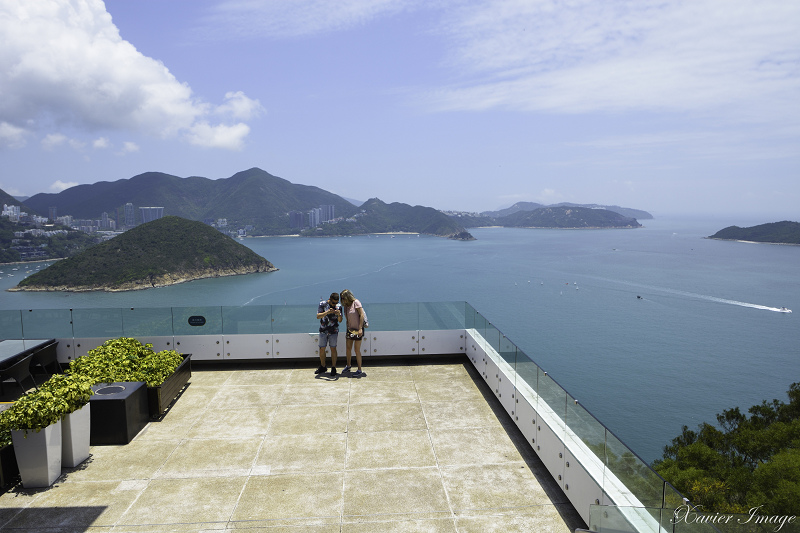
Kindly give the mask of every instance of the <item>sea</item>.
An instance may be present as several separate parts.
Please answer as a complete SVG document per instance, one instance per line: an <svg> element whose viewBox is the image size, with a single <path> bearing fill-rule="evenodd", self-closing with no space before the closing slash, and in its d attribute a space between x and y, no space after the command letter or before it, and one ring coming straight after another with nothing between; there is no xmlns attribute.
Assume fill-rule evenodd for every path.
<svg viewBox="0 0 800 533"><path fill-rule="evenodd" d="M749 226L764 222L720 218L698 219L659 216L638 229L570 230L495 228L471 228L475 241L464 242L423 235L377 235L331 238L266 237L239 240L280 268L277 272L195 281L165 288L119 293L40 293L4 292L37 265L0 265L0 309L285 305L314 305L334 291L350 289L368 310L371 303L467 301L647 463L662 456L663 448L687 426L693 430L702 422L716 423L716 414L737 406L744 410L767 399L787 400L786 392L800 377L800 247L712 240L704 238L729 225ZM309 316L309 331L317 327L313 314ZM781 306L795 310L793 314L779 312Z"/></svg>

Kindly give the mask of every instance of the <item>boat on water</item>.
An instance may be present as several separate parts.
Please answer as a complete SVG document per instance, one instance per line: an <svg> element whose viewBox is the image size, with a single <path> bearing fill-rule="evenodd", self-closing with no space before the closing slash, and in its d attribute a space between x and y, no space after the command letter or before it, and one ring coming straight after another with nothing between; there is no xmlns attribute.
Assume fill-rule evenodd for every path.
<svg viewBox="0 0 800 533"><path fill-rule="evenodd" d="M778 311L784 313L792 313L792 310L785 307L781 307Z"/></svg>

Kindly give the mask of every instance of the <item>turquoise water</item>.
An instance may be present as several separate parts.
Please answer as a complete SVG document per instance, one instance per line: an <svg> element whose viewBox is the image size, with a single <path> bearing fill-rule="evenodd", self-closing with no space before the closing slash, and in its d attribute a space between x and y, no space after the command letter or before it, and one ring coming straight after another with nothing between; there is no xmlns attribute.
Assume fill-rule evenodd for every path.
<svg viewBox="0 0 800 533"><path fill-rule="evenodd" d="M331 292L349 288L368 308L370 303L467 300L646 461L654 460L685 423L692 428L732 405L746 408L765 399L782 398L792 382L800 380L800 268L800 247L724 242L701 238L735 222L662 220L645 221L645 228L633 230L538 230L486 228L472 230L478 241L456 242L434 237L401 235L319 239L263 238L241 240L281 269L273 273L198 281L165 288L115 294L93 293L61 294L1 293L1 309L218 305L314 304ZM1 267L0 290L14 285L24 273L24 266L9 279L10 267ZM781 305L796 310L792 315L775 312ZM316 327L312 312L308 329Z"/></svg>

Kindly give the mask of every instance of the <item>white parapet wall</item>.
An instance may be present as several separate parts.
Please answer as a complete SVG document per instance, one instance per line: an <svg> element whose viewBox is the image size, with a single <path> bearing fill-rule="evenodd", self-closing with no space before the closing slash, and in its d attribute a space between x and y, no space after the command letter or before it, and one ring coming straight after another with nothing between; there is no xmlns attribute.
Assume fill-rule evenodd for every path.
<svg viewBox="0 0 800 533"><path fill-rule="evenodd" d="M310 333L211 335L184 335L149 337L136 337L143 343L151 343L154 350L173 349L181 353L192 354L193 361L231 361L318 358L319 333ZM391 356L457 354L464 354L466 349L465 330L372 331L367 328L361 346L362 356ZM73 359L87 354L89 350L96 348L109 339L103 338L60 338L57 349L59 362L66 364ZM345 346L345 334L340 332L338 342L341 347Z"/></svg>
<svg viewBox="0 0 800 533"><path fill-rule="evenodd" d="M658 522L628 488L581 439L534 389L491 345L476 329L466 329L467 355L472 363L487 383L572 504L587 524L590 524L591 505L610 505L622 507L627 520L633 531L658 533L662 530Z"/></svg>

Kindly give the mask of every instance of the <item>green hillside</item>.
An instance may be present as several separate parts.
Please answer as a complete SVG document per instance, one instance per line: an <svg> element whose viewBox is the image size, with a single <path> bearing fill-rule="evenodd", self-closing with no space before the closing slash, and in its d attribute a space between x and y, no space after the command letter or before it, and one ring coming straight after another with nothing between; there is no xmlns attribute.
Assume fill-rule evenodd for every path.
<svg viewBox="0 0 800 533"><path fill-rule="evenodd" d="M4 204L9 205L13 205L20 206L22 211L26 212L31 215L35 214L41 216L42 216L39 211L33 209L25 203L20 202L6 192L0 188L0 209L1 211ZM48 212L45 208L44 212L45 214Z"/></svg>
<svg viewBox="0 0 800 533"><path fill-rule="evenodd" d="M32 229L32 226L25 226L11 222L5 217L0 217L0 263L8 263L31 259L25 259L20 255L19 248L35 248L46 254L39 259L52 259L68 257L95 245L96 239L88 234L60 226L55 226L46 229L66 230L66 234L61 234L49 236L38 236L27 233L24 237L16 237L14 233Z"/></svg>
<svg viewBox="0 0 800 533"><path fill-rule="evenodd" d="M248 248L205 224L172 216L141 225L72 257L58 262L45 269L22 280L15 290L127 290L167 285L194 279L276 270L271 263Z"/></svg>
<svg viewBox="0 0 800 533"><path fill-rule="evenodd" d="M735 240L782 244L800 244L800 222L782 221L780 222L768 223L750 227L743 228L736 226L730 226L719 231L715 234L709 237L710 239L729 240Z"/></svg>
<svg viewBox="0 0 800 533"><path fill-rule="evenodd" d="M341 197L316 187L295 184L254 167L224 179L213 180L201 177L184 178L157 172L149 172L129 179L76 186L56 194L37 194L26 202L32 208L46 212L50 206L58 207L58 214L69 214L76 218L97 219L104 212L114 215L130 201L136 208L137 222L141 222L137 207L154 206L164 207L164 214L198 221L225 218L231 226L254 226L253 234L291 234L288 211L306 211L324 205L335 205L336 216L350 216L356 212L356 207Z"/></svg>
<svg viewBox="0 0 800 533"><path fill-rule="evenodd" d="M453 238L461 240L470 240L474 238L455 220L434 208L397 203L387 204L377 198L373 198L364 203L359 209L359 213L355 217L355 221L345 221L334 224L326 224L317 229L306 230L303 234L311 236L316 235L346 235L391 232L404 232L428 234Z"/></svg>
<svg viewBox="0 0 800 533"><path fill-rule="evenodd" d="M624 216L616 212L600 209L560 206L562 207L549 207L539 208L532 211L520 211L497 219L498 224L509 227L558 228L566 229L589 228L637 228L641 226L636 219Z"/></svg>

